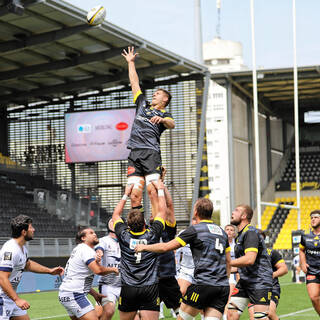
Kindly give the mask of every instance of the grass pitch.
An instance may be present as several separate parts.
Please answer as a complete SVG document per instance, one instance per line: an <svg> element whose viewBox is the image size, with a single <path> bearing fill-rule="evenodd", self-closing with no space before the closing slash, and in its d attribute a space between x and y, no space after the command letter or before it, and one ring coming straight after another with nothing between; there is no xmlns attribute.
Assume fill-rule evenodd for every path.
<svg viewBox="0 0 320 320"><path fill-rule="evenodd" d="M295 320L319 320L318 316L314 310L307 294L306 288L305 284L295 284L291 282L291 277L290 273L281 279L281 297L277 312L280 319ZM26 294L20 295L29 302L31 306L28 312L31 320L43 320L47 319L60 320L70 319L67 315L65 310L59 302L57 298L58 294L55 290L54 292L43 292ZM166 320L175 319L170 317L170 313L165 309ZM245 311L240 319L249 319L247 311ZM119 320L119 315L117 311L113 318L115 320Z"/></svg>

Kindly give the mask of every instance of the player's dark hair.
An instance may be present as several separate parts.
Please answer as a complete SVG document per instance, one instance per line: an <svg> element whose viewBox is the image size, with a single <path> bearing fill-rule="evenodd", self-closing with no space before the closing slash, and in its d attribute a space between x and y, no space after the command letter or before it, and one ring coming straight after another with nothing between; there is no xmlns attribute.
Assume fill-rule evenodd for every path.
<svg viewBox="0 0 320 320"><path fill-rule="evenodd" d="M28 216L24 215L19 215L14 218L11 221L12 238L17 238L21 236L21 232L24 230L27 231L29 227L29 223L30 225L32 223L32 219Z"/></svg>
<svg viewBox="0 0 320 320"><path fill-rule="evenodd" d="M76 235L75 240L76 244L79 244L83 242L82 237L84 237L86 234L86 230L90 228L88 227L79 227L79 229Z"/></svg>
<svg viewBox="0 0 320 320"><path fill-rule="evenodd" d="M315 210L310 213L310 217L314 214L319 214L320 216L320 210Z"/></svg>
<svg viewBox="0 0 320 320"><path fill-rule="evenodd" d="M162 88L158 88L157 91L162 91L168 98L167 102L166 102L165 106L169 105L170 102L172 98L172 96L169 91L166 90Z"/></svg>
<svg viewBox="0 0 320 320"><path fill-rule="evenodd" d="M243 208L243 213L245 213L247 217L247 219L250 223L251 222L253 215L253 211L251 207L247 205L243 204L241 204L236 207L240 207Z"/></svg>
<svg viewBox="0 0 320 320"><path fill-rule="evenodd" d="M144 215L140 210L136 209L131 209L128 214L127 219L127 223L129 227L132 232L142 232L145 226L145 222Z"/></svg>
<svg viewBox="0 0 320 320"><path fill-rule="evenodd" d="M195 208L194 208L198 215L200 219L210 219L212 218L213 210L213 205L212 201L206 198L200 198L196 201L195 205Z"/></svg>

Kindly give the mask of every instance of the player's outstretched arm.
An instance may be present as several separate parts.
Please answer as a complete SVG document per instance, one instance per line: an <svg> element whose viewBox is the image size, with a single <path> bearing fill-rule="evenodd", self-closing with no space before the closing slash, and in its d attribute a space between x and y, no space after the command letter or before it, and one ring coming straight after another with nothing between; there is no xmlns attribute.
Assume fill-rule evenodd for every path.
<svg viewBox="0 0 320 320"><path fill-rule="evenodd" d="M131 185L126 185L125 192L123 196L115 208L113 213L112 218L113 222L115 222L120 219L121 219L121 215L127 199L130 195L132 191L133 187L133 184L129 184Z"/></svg>
<svg viewBox="0 0 320 320"><path fill-rule="evenodd" d="M153 186L156 188L158 195L158 211L155 216L155 218L160 218L164 220L166 219L167 210L165 194L165 190L164 192L165 187L162 180L160 179L157 181L152 181Z"/></svg>
<svg viewBox="0 0 320 320"><path fill-rule="evenodd" d="M119 274L119 272L118 268L114 267L105 267L101 265L95 260L91 261L88 266L90 270L94 273L98 275L106 275L110 273L114 273Z"/></svg>
<svg viewBox="0 0 320 320"><path fill-rule="evenodd" d="M60 266L52 268L49 268L29 259L26 264L25 269L25 270L36 273L42 273L54 275L58 275L62 276L64 273L64 269Z"/></svg>
<svg viewBox="0 0 320 320"><path fill-rule="evenodd" d="M134 98L141 89L140 88L139 82L139 78L135 67L135 60L138 54L134 52L134 47L128 47L128 51L127 51L124 49L122 53L122 55L126 60L128 64L128 66L129 78Z"/></svg>
<svg viewBox="0 0 320 320"><path fill-rule="evenodd" d="M1 271L0 272L0 285L3 290L7 295L10 298L15 302L17 306L24 310L26 310L30 308L30 307L29 303L25 300L20 298L15 291L12 286L9 280L9 279L11 272Z"/></svg>
<svg viewBox="0 0 320 320"><path fill-rule="evenodd" d="M136 253L145 251L157 253L162 253L175 250L181 247L182 245L175 239L165 243L158 243L150 245L148 245L140 244L135 247L135 251Z"/></svg>
<svg viewBox="0 0 320 320"><path fill-rule="evenodd" d="M257 252L253 251L247 251L244 256L238 258L233 260L231 260L230 265L233 267L243 267L250 266L254 264L257 256Z"/></svg>

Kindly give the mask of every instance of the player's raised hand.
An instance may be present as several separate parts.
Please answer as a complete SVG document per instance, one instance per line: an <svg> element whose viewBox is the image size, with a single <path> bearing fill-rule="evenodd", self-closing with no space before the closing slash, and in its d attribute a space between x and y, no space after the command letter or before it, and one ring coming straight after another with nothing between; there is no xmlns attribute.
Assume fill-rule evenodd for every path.
<svg viewBox="0 0 320 320"><path fill-rule="evenodd" d="M26 310L30 308L30 306L28 302L26 300L18 298L19 299L15 300L15 304L20 308L23 310Z"/></svg>
<svg viewBox="0 0 320 320"><path fill-rule="evenodd" d="M131 194L134 184L127 184L125 190L125 195L129 197Z"/></svg>
<svg viewBox="0 0 320 320"><path fill-rule="evenodd" d="M114 274L119 275L119 269L116 267L109 267L105 269L108 269L109 273L116 273Z"/></svg>
<svg viewBox="0 0 320 320"><path fill-rule="evenodd" d="M128 47L128 49L126 52L125 48L122 53L122 55L126 60L129 64L129 62L134 62L136 57L137 57L138 53L134 51L134 47L132 46L133 47Z"/></svg>
<svg viewBox="0 0 320 320"><path fill-rule="evenodd" d="M163 181L160 179L156 181L152 181L152 183L157 190L162 189L166 188L165 187Z"/></svg>
<svg viewBox="0 0 320 320"><path fill-rule="evenodd" d="M64 268L60 266L53 268L51 268L50 274L53 275L58 275L62 276L64 273Z"/></svg>
<svg viewBox="0 0 320 320"><path fill-rule="evenodd" d="M158 116L153 116L149 121L154 124L159 124L163 122L164 120L162 117Z"/></svg>

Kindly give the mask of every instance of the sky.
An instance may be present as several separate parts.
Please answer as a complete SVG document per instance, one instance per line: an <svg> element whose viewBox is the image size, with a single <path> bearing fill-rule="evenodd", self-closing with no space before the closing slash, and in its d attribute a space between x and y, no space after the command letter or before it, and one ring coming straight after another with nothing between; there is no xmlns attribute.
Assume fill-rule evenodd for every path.
<svg viewBox="0 0 320 320"><path fill-rule="evenodd" d="M78 7L87 10L97 5L103 5L107 11L107 20L116 25L166 49L195 61L196 54L194 28L194 0L68 0L64 0ZM292 6L293 0L255 0L256 64L259 68L293 67L293 29ZM296 0L297 34L297 60L298 66L304 66L320 64L320 0ZM244 64L252 67L250 12L250 0L221 0L221 22L220 33L222 39L242 42ZM216 35L217 13L216 0L201 0L202 36L202 42L211 41Z"/></svg>

